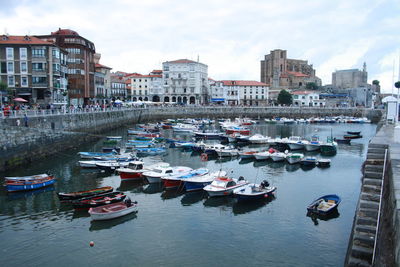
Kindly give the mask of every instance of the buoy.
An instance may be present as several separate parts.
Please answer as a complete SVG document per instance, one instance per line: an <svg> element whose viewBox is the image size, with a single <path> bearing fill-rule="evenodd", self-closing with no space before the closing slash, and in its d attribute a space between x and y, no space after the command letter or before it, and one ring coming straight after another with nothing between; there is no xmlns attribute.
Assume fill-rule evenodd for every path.
<svg viewBox="0 0 400 267"><path fill-rule="evenodd" d="M91 242L89 243L92 248L94 246L94 242L93 241L89 241Z"/></svg>

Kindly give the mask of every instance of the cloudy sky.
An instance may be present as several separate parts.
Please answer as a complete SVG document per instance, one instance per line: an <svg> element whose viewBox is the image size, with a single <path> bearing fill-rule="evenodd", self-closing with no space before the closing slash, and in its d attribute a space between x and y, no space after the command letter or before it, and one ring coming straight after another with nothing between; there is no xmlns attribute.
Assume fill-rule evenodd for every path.
<svg viewBox="0 0 400 267"><path fill-rule="evenodd" d="M111 67L116 71L147 73L154 69L160 69L163 61L185 58L196 60L209 65L209 76L216 80L229 79L260 80L260 60L271 50L279 48L287 50L289 58L308 60L315 68L324 85L331 83L331 75L335 70L355 68L361 69L364 60L367 64L369 82L375 79L379 80L385 92L391 93L393 80L399 80L400 30L400 0L301 0L115 0L111 1L99 0L18 0L0 0L0 30L11 35L38 35L47 34L60 28L67 28L75 30L82 36L95 43L97 52L102 54L101 63Z"/></svg>

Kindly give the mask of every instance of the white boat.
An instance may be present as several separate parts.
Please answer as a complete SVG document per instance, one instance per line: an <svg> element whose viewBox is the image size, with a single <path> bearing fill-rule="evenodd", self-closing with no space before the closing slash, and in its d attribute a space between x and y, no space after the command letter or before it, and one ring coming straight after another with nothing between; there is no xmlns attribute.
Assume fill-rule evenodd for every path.
<svg viewBox="0 0 400 267"><path fill-rule="evenodd" d="M286 155L286 159L289 164L293 164L300 163L301 159L302 160L304 156L304 154L300 153L289 153Z"/></svg>
<svg viewBox="0 0 400 267"><path fill-rule="evenodd" d="M224 196L231 195L235 189L245 186L245 185L249 183L243 177L239 177L239 179L232 178L226 177L217 177L212 183L208 185L203 188L209 195L210 197L219 196Z"/></svg>
<svg viewBox="0 0 400 267"><path fill-rule="evenodd" d="M118 168L123 167L127 167L130 163L134 161L134 160L130 161L108 161L100 162L96 163L97 168L99 168L105 170L115 170Z"/></svg>
<svg viewBox="0 0 400 267"><path fill-rule="evenodd" d="M50 176L49 174L44 173L42 174L28 176L24 176L10 177L5 177L5 180L8 181L30 181L40 179L38 180L46 178Z"/></svg>
<svg viewBox="0 0 400 267"><path fill-rule="evenodd" d="M254 154L255 159L258 160L266 160L270 158L271 155L272 154L267 151L263 151L265 152L259 152Z"/></svg>
<svg viewBox="0 0 400 267"><path fill-rule="evenodd" d="M293 150L299 150L304 149L305 145L305 144L301 139L299 136L291 136L287 142L286 143L292 151Z"/></svg>
<svg viewBox="0 0 400 267"><path fill-rule="evenodd" d="M215 151L218 155L220 157L228 157L237 156L239 154L239 150L237 149L231 148L227 148L225 149L215 149Z"/></svg>
<svg viewBox="0 0 400 267"><path fill-rule="evenodd" d="M319 141L319 137L317 136L312 136L311 140L309 141L304 141L305 145L305 150L308 151L316 151L320 149L321 142Z"/></svg>
<svg viewBox="0 0 400 267"><path fill-rule="evenodd" d="M166 177L175 175L180 174L189 173L192 169L192 168L181 166L174 167L166 166L160 166L158 167L153 169L153 170L146 172L145 171L142 175L146 178L149 183L160 183L162 177Z"/></svg>
<svg viewBox="0 0 400 267"><path fill-rule="evenodd" d="M131 202L129 198L123 202L118 202L106 205L90 208L89 211L88 211L92 220L108 220L124 216L131 213L139 211L138 210L138 206L136 200L135 202Z"/></svg>
<svg viewBox="0 0 400 267"><path fill-rule="evenodd" d="M188 124L178 123L177 125L173 126L172 127L173 131L176 132L193 132L198 131L198 127L197 127L193 125Z"/></svg>
<svg viewBox="0 0 400 267"><path fill-rule="evenodd" d="M218 177L224 177L228 174L224 171L219 170L215 172L200 176L193 177L185 179L184 183L185 189L187 192L199 190L203 190L204 187L209 184Z"/></svg>
<svg viewBox="0 0 400 267"><path fill-rule="evenodd" d="M122 136L107 136L106 139L109 140L121 140L122 138Z"/></svg>
<svg viewBox="0 0 400 267"><path fill-rule="evenodd" d="M281 152L276 152L271 154L270 155L271 159L275 162L284 161L286 159L286 155L288 154Z"/></svg>
<svg viewBox="0 0 400 267"><path fill-rule="evenodd" d="M116 169L116 172L118 172L122 180L139 179L143 178L143 173L146 172L150 171L158 167L163 166L169 167L169 163L163 162L161 162L151 165L150 166L141 161L132 161L134 162L130 162L128 166Z"/></svg>
<svg viewBox="0 0 400 267"><path fill-rule="evenodd" d="M270 138L268 136L264 136L260 134L256 134L252 136L248 139L250 143L257 144L263 144L267 143Z"/></svg>
<svg viewBox="0 0 400 267"><path fill-rule="evenodd" d="M265 180L260 184L251 183L239 188L238 188L233 191L234 196L240 201L252 201L264 199L269 197L273 195L273 194L276 190L276 187L271 186L270 187L268 182Z"/></svg>
<svg viewBox="0 0 400 267"><path fill-rule="evenodd" d="M254 158L256 153L259 153L259 151L241 151L240 150L239 155L241 159L245 159Z"/></svg>
<svg viewBox="0 0 400 267"><path fill-rule="evenodd" d="M207 154L216 154L216 150L219 149L228 149L231 147L220 144L205 144L204 147L204 152Z"/></svg>

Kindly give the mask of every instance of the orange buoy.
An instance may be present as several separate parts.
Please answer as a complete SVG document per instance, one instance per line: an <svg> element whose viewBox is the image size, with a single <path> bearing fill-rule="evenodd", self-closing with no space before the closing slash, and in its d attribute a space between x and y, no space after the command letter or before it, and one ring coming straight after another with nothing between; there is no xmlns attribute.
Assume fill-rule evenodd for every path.
<svg viewBox="0 0 400 267"><path fill-rule="evenodd" d="M91 248L92 247L94 246L94 242L92 241L91 240L89 244Z"/></svg>

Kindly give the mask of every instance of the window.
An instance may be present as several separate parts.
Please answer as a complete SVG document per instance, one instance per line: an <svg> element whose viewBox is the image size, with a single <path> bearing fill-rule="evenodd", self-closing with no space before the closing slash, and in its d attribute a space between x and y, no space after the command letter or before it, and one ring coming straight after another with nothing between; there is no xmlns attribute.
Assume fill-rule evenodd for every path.
<svg viewBox="0 0 400 267"><path fill-rule="evenodd" d="M190 70L190 71L194 71L194 66L195 68L194 64L192 64L189 66Z"/></svg>
<svg viewBox="0 0 400 267"><path fill-rule="evenodd" d="M139 90L139 95L142 95L142 90Z"/></svg>
<svg viewBox="0 0 400 267"><path fill-rule="evenodd" d="M21 76L21 87L28 87L28 80L27 76Z"/></svg>
<svg viewBox="0 0 400 267"><path fill-rule="evenodd" d="M169 78L169 74L165 74L165 77L166 79Z"/></svg>
<svg viewBox="0 0 400 267"><path fill-rule="evenodd" d="M191 93L194 93L195 88L193 87L191 87L190 90Z"/></svg>
<svg viewBox="0 0 400 267"><path fill-rule="evenodd" d="M0 73L7 73L7 63L5 62L1 62L0 65Z"/></svg>
<svg viewBox="0 0 400 267"><path fill-rule="evenodd" d="M8 86L10 87L14 87L15 85L15 80L14 76L8 76Z"/></svg>
<svg viewBox="0 0 400 267"><path fill-rule="evenodd" d="M32 77L32 84L41 84L46 83L46 77Z"/></svg>
<svg viewBox="0 0 400 267"><path fill-rule="evenodd" d="M32 57L45 57L45 49L40 48L40 49L38 48L34 48L36 49L32 49Z"/></svg>
<svg viewBox="0 0 400 267"><path fill-rule="evenodd" d="M25 61L21 61L20 64L20 72L23 73L27 73L27 62Z"/></svg>
<svg viewBox="0 0 400 267"><path fill-rule="evenodd" d="M58 59L60 58L60 52L57 48L53 48L52 52L52 56Z"/></svg>
<svg viewBox="0 0 400 267"><path fill-rule="evenodd" d="M45 63L32 63L32 70L35 71L43 71L45 67Z"/></svg>
<svg viewBox="0 0 400 267"><path fill-rule="evenodd" d="M184 93L186 93L186 88L183 88Z"/></svg>
<svg viewBox="0 0 400 267"><path fill-rule="evenodd" d="M164 66L164 70L163 68L164 71L169 71L169 66Z"/></svg>
<svg viewBox="0 0 400 267"><path fill-rule="evenodd" d="M27 48L20 48L20 60L27 60Z"/></svg>
<svg viewBox="0 0 400 267"><path fill-rule="evenodd" d="M60 70L60 64L56 63L54 63L53 66L53 72L57 71L58 73Z"/></svg>
<svg viewBox="0 0 400 267"><path fill-rule="evenodd" d="M14 50L13 48L7 47L6 50L6 59L9 60L13 60L14 58Z"/></svg>
<svg viewBox="0 0 400 267"><path fill-rule="evenodd" d="M7 73L14 73L14 62L7 62Z"/></svg>

